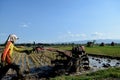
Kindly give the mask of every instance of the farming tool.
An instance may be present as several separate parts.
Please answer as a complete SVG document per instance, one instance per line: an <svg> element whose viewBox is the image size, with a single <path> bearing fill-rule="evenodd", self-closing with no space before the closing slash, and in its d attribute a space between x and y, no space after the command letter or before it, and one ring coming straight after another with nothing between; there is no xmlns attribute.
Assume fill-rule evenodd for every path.
<svg viewBox="0 0 120 80"><path fill-rule="evenodd" d="M54 63L55 63L55 68L57 74L58 72L58 75L62 74L68 72L66 73L80 72L84 70L88 70L90 68L89 65L89 60L87 54L85 52L85 48L82 46L77 46L79 47L74 47L73 46L72 51L62 51L58 50L56 51L60 54L57 55L57 59L54 61L51 62Z"/></svg>
<svg viewBox="0 0 120 80"><path fill-rule="evenodd" d="M42 45L38 45L37 47L34 41L33 48L33 52L36 53L43 52L44 50L44 46Z"/></svg>

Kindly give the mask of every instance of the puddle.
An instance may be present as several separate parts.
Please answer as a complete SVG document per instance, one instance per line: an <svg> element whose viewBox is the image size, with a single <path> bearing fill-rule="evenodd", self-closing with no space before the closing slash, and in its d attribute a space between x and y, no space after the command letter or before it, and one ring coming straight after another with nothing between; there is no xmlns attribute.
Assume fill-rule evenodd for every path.
<svg viewBox="0 0 120 80"><path fill-rule="evenodd" d="M28 59L30 67L35 67L35 66L30 56L28 56Z"/></svg>
<svg viewBox="0 0 120 80"><path fill-rule="evenodd" d="M98 57L88 56L89 58L90 64L89 62L90 67L98 69L102 69L110 67L120 67L120 60L107 58L102 58Z"/></svg>

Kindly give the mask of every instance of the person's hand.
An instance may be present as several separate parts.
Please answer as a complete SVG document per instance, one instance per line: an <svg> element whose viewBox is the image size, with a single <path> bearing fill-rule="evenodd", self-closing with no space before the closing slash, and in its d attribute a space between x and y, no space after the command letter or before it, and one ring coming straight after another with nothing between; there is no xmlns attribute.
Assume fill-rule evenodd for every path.
<svg viewBox="0 0 120 80"><path fill-rule="evenodd" d="M32 52L29 50L24 50L24 52L28 55Z"/></svg>

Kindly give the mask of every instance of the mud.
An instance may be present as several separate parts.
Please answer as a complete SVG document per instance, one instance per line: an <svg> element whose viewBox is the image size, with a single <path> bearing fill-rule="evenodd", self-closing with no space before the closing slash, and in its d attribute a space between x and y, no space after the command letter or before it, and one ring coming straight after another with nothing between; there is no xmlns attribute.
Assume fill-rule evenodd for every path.
<svg viewBox="0 0 120 80"><path fill-rule="evenodd" d="M53 65L52 66L50 62L52 58L54 61L55 60L53 56L55 55L53 54L52 53L54 53L55 49L54 51L50 50L49 51L51 52L47 52L36 54L27 55L25 54L17 54L15 55L15 59L16 59L18 55L19 55L20 59L18 59L17 64L19 64L23 75L25 77L21 79L18 80L39 80L48 79L52 77L54 77L59 75L61 74L57 74L58 72L63 74L67 74L66 73L63 66L61 67L60 65L59 68ZM114 58L103 56L88 55L89 59L90 64L89 62L89 64L91 69L90 70L94 71L102 69L106 69L110 67L120 67L120 59L118 58L114 59L116 58ZM18 79L15 71L9 70L7 74L1 79L3 80L16 80ZM52 56L53 57L49 56L50 57L43 55L41 54L43 54L50 55L52 54ZM69 55L68 53L70 52L66 52L67 55ZM83 73L85 72L80 72L80 74Z"/></svg>
<svg viewBox="0 0 120 80"><path fill-rule="evenodd" d="M92 67L94 71L102 69L105 69L111 67L120 67L120 60L111 58L101 57L89 56L90 65L91 69Z"/></svg>

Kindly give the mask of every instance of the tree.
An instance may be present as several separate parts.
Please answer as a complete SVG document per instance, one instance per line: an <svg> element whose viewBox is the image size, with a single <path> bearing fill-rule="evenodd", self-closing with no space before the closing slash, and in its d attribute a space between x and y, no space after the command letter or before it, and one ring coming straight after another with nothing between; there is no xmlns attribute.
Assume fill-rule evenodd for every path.
<svg viewBox="0 0 120 80"><path fill-rule="evenodd" d="M111 42L111 46L114 46L116 44L113 42Z"/></svg>
<svg viewBox="0 0 120 80"><path fill-rule="evenodd" d="M99 45L101 46L105 46L104 42L103 42Z"/></svg>
<svg viewBox="0 0 120 80"><path fill-rule="evenodd" d="M92 46L92 42L87 42L87 47L91 47Z"/></svg>

